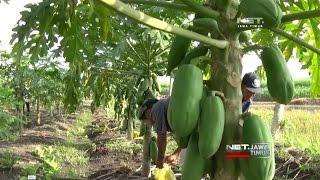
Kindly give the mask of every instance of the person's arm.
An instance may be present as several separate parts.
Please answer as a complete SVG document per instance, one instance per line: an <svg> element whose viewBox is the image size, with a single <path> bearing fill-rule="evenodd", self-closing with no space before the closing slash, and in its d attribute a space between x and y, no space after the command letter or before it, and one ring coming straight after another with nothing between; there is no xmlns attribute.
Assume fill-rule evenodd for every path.
<svg viewBox="0 0 320 180"><path fill-rule="evenodd" d="M163 166L165 154L167 142L167 134L166 132L164 133L157 133L157 143L158 151L158 155L156 163L156 167L159 168L163 168Z"/></svg>

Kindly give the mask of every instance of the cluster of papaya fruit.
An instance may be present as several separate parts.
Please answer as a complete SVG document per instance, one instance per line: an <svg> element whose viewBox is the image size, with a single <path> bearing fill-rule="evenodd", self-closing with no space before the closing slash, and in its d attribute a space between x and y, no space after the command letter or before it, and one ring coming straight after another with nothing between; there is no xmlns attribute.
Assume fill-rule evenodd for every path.
<svg viewBox="0 0 320 180"><path fill-rule="evenodd" d="M173 69L178 68L174 75L174 81L168 109L168 121L170 126L174 132L174 138L180 148L187 148L187 151L182 170L182 179L201 179L204 173L209 171L212 166L211 157L219 148L222 137L224 126L224 109L222 99L213 92L209 92L203 83L203 75L202 70L211 58L207 55L209 50L208 46L200 45L190 50L189 49L192 40L176 35L171 46L168 59L167 74L170 74ZM206 18L195 19L193 25L190 29L206 34L209 32L208 28L212 30L217 30L217 23L214 19Z"/></svg>
<svg viewBox="0 0 320 180"><path fill-rule="evenodd" d="M180 36L176 36L171 46L168 59L167 74L171 74L174 69L178 67L177 71L174 74L174 82L168 110L168 122L174 133L174 138L180 148L187 148L186 155L182 169L182 180L195 180L200 179L206 174L213 175L213 165L212 158L216 153L220 147L224 131L225 119L225 112L223 100L220 93L214 91L210 91L203 83L203 67L211 60L208 54L210 47L201 44L190 50L191 40ZM270 143L270 156L263 158L252 157L252 158L239 160L239 165L241 172L246 179L255 179L268 180L273 178L275 169L273 142L269 126L261 120L259 116L251 113L246 113L241 117L244 121L242 131L241 143L251 144L258 143ZM275 45L270 45L263 48L261 56L262 61L267 77L267 86L270 94L276 102L283 104L288 104L293 97L294 91L294 84L280 49ZM264 24L263 28L273 28L279 26L282 16L282 12L279 6L272 0L241 0L239 12L245 17L262 17ZM192 25L189 29L204 35L213 32L221 34L217 20L210 18L195 18ZM244 33L240 33L240 41L247 41L248 37Z"/></svg>
<svg viewBox="0 0 320 180"><path fill-rule="evenodd" d="M175 74L173 87L168 109L168 122L174 133L174 137L177 143L180 148L187 148L186 156L182 170L182 179L201 179L204 173L211 169L212 165L211 157L216 153L219 148L222 138L225 120L224 113L225 113L222 99L213 92L208 91L206 87L203 84L203 77L201 69L192 64L184 64L179 67Z"/></svg>
<svg viewBox="0 0 320 180"><path fill-rule="evenodd" d="M201 71L197 66L190 64L180 66L175 75L175 79L171 98L169 103L168 116L169 124L173 131L175 140L180 148L187 148L186 155L182 169L182 179L189 180L201 179L203 175L208 173L211 177L213 173L213 163L212 158L216 153L221 145L222 137L224 132L225 114L223 99L219 95L221 94L214 91L208 91L203 84ZM262 158L253 157L249 159L242 159L239 161L242 174L248 179L271 179L274 175L275 164L274 157L272 137L270 130L267 124L262 121L258 116L250 113L243 114L244 123L242 128L243 134L241 143L249 144L258 143L270 143L270 157Z"/></svg>
<svg viewBox="0 0 320 180"><path fill-rule="evenodd" d="M138 90L138 97L139 99L138 104L141 104L143 101L144 100L148 98L154 98L158 96L160 91L161 91L161 87L158 82L157 80L157 76L155 73L151 73L151 76L148 78L139 78L137 82Z"/></svg>
<svg viewBox="0 0 320 180"><path fill-rule="evenodd" d="M169 104L168 113L168 118L169 124L175 134L174 138L180 148L187 148L186 155L182 169L182 179L187 180L201 179L204 174L213 174L213 165L212 158L218 150L221 144L222 138L224 132L225 112L223 100L217 92L208 90L204 85L202 71L196 66L192 64L182 64L175 73L175 78L172 93ZM268 125L261 120L257 115L249 113L243 115L244 122L242 130L243 131L242 142L246 144L263 143L270 143L270 156L263 158L254 157L247 159L240 159L239 162L241 171L246 179L272 179L274 175L275 163L272 136ZM280 72L287 73L286 65L280 54L278 49L274 46L270 46L263 49L263 61L266 68L278 68L271 73L267 72L268 79L273 79L273 83L278 81L282 84L277 84L277 91L270 92L278 102L286 103L290 101L292 97L293 87L292 81L289 76L278 78Z"/></svg>
<svg viewBox="0 0 320 180"><path fill-rule="evenodd" d="M218 150L221 143L224 130L225 116L224 104L222 99L216 92L208 90L203 83L203 78L202 69L199 65L199 57L206 57L210 47L200 45L190 51L189 48L191 41L185 37L176 36L172 44L168 60L167 74L170 74L173 69L178 68L174 75L174 81L172 93L169 104L168 115L169 124L174 132L174 137L177 143L180 148L187 148L186 156L184 162L182 170L182 179L187 180L201 179L203 175L208 173L212 175L213 165L212 158ZM242 143L252 144L255 143L270 143L270 156L266 158L253 158L239 160L240 168L242 173L246 179L272 179L274 175L275 163L272 136L268 125L261 120L259 116L251 113L247 113L243 115L244 122L242 130L243 134L241 139ZM294 89L293 81L281 52L276 45L272 45L264 47L261 55L263 65L266 72L268 81L267 84L270 94L276 102L283 104L289 103L293 97ZM256 16L263 17L265 23L265 27L274 27L279 25L282 15L281 11L277 4L266 0L266 4L276 8L271 10L267 8L263 11L251 10L246 10L247 3L253 0L243 0L239 10L245 11L245 16ZM219 31L218 25L215 20L208 18L201 18L195 20L193 24L198 26L195 30L206 33L210 31ZM262 2L256 2L256 7L264 7ZM266 12L267 10L271 12L266 14L260 12Z"/></svg>

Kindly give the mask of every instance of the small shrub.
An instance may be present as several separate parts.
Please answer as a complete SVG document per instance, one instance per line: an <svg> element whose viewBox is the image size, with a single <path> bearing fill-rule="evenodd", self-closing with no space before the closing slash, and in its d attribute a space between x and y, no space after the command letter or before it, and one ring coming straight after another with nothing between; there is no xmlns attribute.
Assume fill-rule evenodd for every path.
<svg viewBox="0 0 320 180"><path fill-rule="evenodd" d="M0 169L12 169L13 166L17 163L18 159L18 157L12 153L10 152L4 151L6 152L1 152L0 155Z"/></svg>

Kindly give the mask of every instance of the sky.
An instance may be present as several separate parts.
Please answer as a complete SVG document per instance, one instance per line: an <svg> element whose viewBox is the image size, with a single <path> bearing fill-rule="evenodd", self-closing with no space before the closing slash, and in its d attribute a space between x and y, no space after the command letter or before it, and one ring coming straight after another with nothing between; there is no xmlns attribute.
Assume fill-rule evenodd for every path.
<svg viewBox="0 0 320 180"><path fill-rule="evenodd" d="M19 12L23 10L24 6L25 5L32 2L38 2L41 0L10 0L9 4L7 4L3 2L0 3L0 42L1 40L0 48L2 49L9 50L11 49L9 44L11 37L12 32L11 30L21 16L20 16Z"/></svg>
<svg viewBox="0 0 320 180"><path fill-rule="evenodd" d="M1 40L0 46L0 50L6 50L10 51L11 47L9 44L11 37L12 32L11 30L14 26L20 17L20 16L19 12L23 10L25 4L38 2L42 0L10 0L10 4L2 3L0 5L0 42ZM246 72L250 72L255 71L257 67L261 65L261 62L259 58L255 55L245 55L242 60L243 67L243 71L242 75L246 73ZM309 76L307 71L305 70L301 70L301 66L302 66L296 59L292 59L287 62L291 74L294 79L308 78ZM159 79L168 81L168 77L163 77Z"/></svg>

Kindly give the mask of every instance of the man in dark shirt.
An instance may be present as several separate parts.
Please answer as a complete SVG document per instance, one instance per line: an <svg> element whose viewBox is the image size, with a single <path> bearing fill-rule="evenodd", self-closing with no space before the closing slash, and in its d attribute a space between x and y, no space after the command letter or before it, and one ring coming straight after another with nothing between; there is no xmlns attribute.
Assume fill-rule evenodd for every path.
<svg viewBox="0 0 320 180"><path fill-rule="evenodd" d="M172 132L172 131L169 125L167 117L167 113L169 102L169 98L165 98L167 99L159 99L161 100L153 99L149 99L145 100L141 106L140 111L139 119L144 120L152 125L157 134L157 138L158 154L156 165L158 168L162 168L164 163L164 162L169 163L174 160L177 159L180 153L181 149L177 148L170 156L166 157L165 156L165 152L167 144L167 132Z"/></svg>

